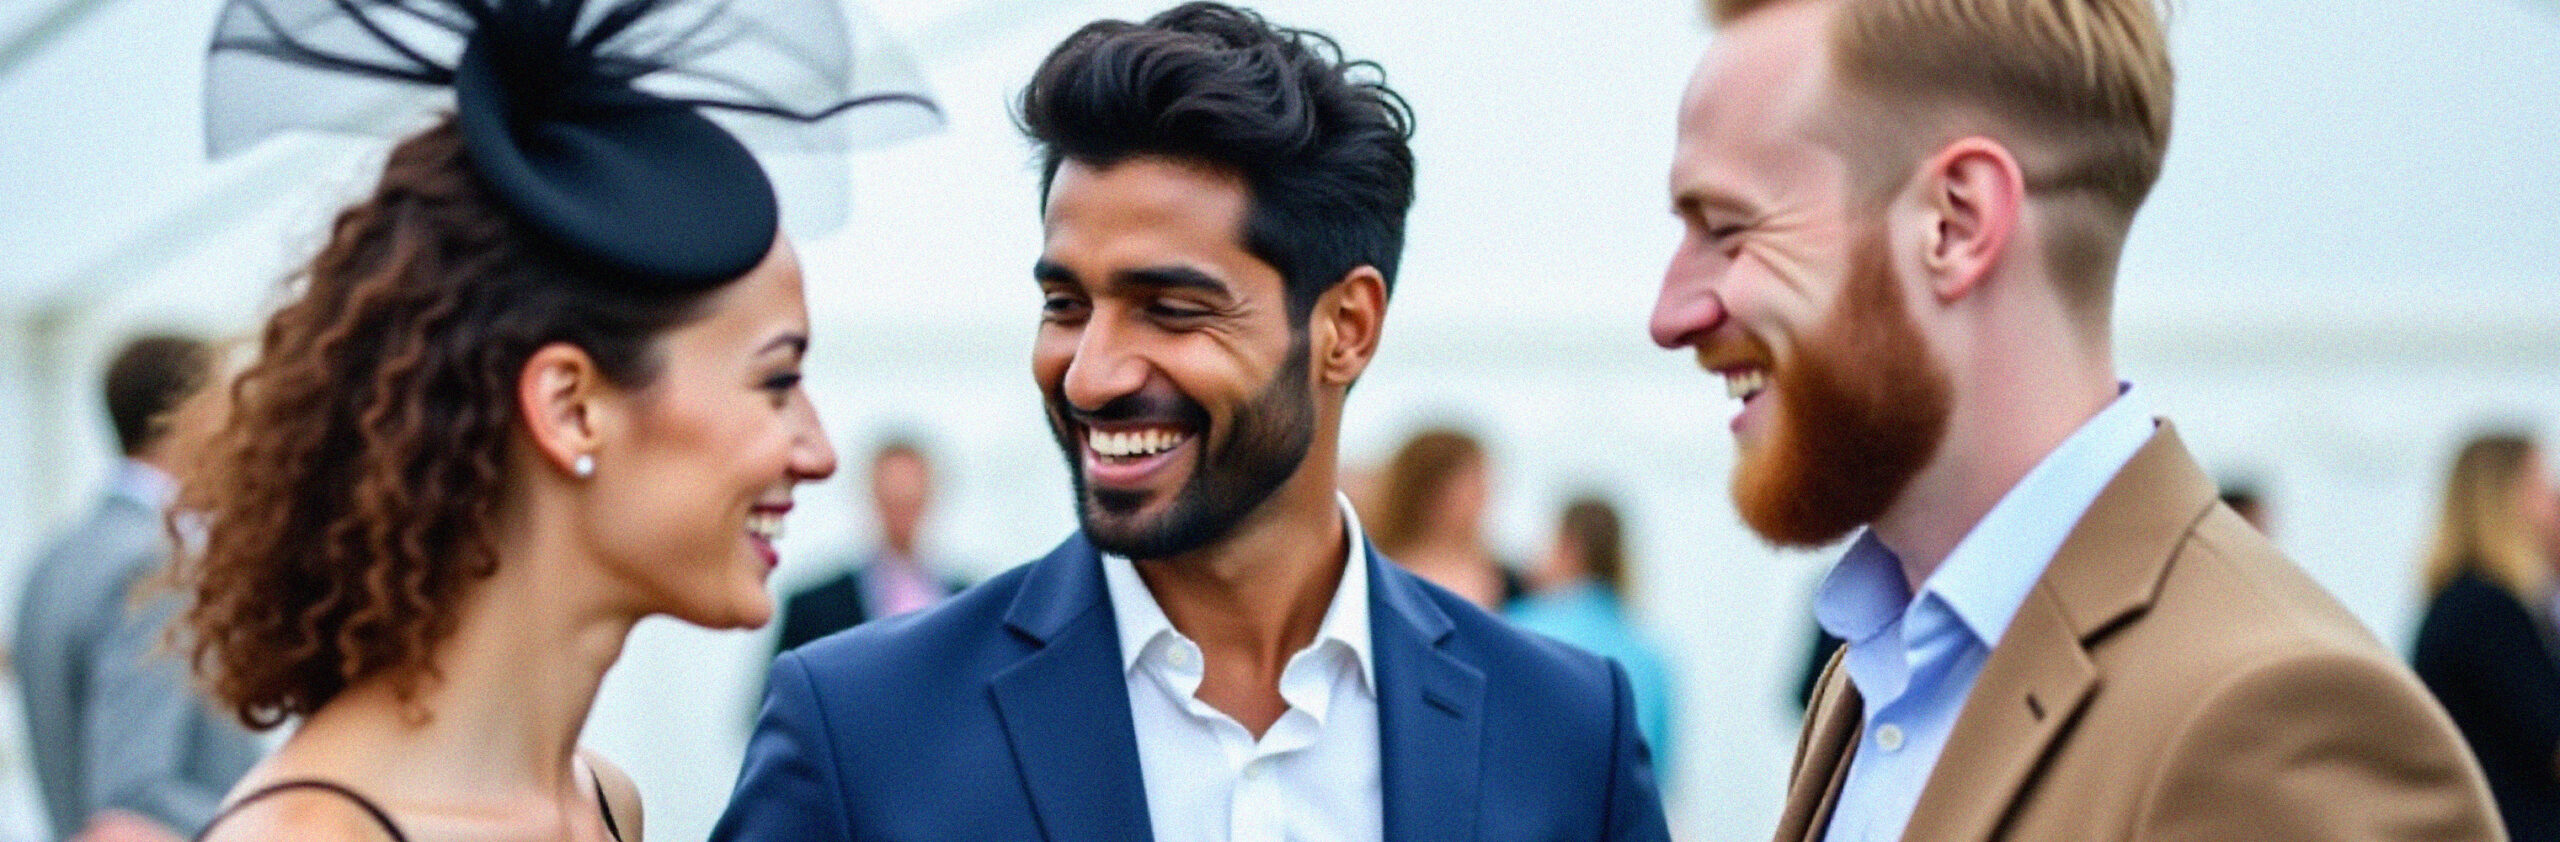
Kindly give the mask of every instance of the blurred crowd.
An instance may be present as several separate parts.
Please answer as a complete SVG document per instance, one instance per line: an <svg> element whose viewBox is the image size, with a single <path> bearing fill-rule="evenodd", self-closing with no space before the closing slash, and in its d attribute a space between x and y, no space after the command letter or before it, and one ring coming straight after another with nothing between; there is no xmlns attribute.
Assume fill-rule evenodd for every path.
<svg viewBox="0 0 2560 842"><path fill-rule="evenodd" d="M185 539L186 517L170 518L170 464L205 420L172 410L214 411L184 400L212 369L214 352L197 338L152 334L127 343L108 366L99 394L122 455L102 500L45 547L30 569L7 659L25 711L19 761L32 765L55 838L85 842L185 839L211 817L233 781L259 757L263 743L204 701L184 664L160 645L179 598L156 581L172 535ZM2416 569L2428 602L2411 651L2417 675L2446 707L2483 766L2514 840L2560 840L2560 496L2546 451L2528 432L2500 428L2463 443L2446 476L2432 541ZM1614 659L1626 669L1656 766L1668 770L1677 756L1678 681L1636 605L1642 562L1628 555L1630 525L1604 487L1578 491L1561 505L1535 554L1508 558L1488 536L1488 509L1500 475L1484 443L1462 428L1430 427L1414 432L1381 463L1347 470L1344 483L1378 550L1424 578L1540 634ZM923 543L941 465L912 430L875 435L860 474L875 541L834 554L824 577L783 597L774 653L855 625L928 607L969 586L961 565ZM2269 512L2252 482L2234 482L2225 486L2224 501L2265 530ZM1807 695L1838 640L1818 639L1798 691Z"/></svg>
<svg viewBox="0 0 2560 842"><path fill-rule="evenodd" d="M1676 723L1738 704L1684 693L1654 611L1707 610L1641 591L1684 580L1639 557L1630 477L1598 477L1553 499L1527 547L1496 538L1503 449L1458 426L1417 428L1375 463L1341 463L1346 399L1379 351L1415 194L1412 104L1332 37L1199 0L1139 21L1095 20L1057 44L1021 88L1013 119L1040 157L1040 305L1030 360L1041 416L1065 460L1078 526L1043 556L978 579L929 537L954 431L888 429L837 442L804 385L813 327L795 235L760 153L839 151L941 123L911 66L858 49L839 2L377 3L230 0L207 50L206 140L215 154L384 112L371 87L450 86L452 108L400 129L372 192L340 212L240 361L190 336L138 336L107 363L99 391L119 454L102 496L28 563L5 663L26 721L4 745L31 774L49 838L80 842L381 838L642 840L635 781L583 741L606 679L644 619L773 634L752 656L763 694L735 779L711 839L1163 839L1672 838L1668 769L1716 776ZM1735 399L1733 514L1772 548L1841 552L1815 591L1802 729L1776 829L1778 839L2497 839L2560 842L2560 496L2549 455L2527 427L2484 429L2451 455L2431 543L2407 565L2426 602L2415 636L2396 652L2269 539L2275 517L2247 480L2215 487L2167 417L2117 369L2112 298L2125 239L2165 160L2173 74L2154 5L1734 2L1704 6L1717 35L1679 107L1668 197L1679 228L1647 330ZM872 529L780 595L772 591L795 488L834 477L843 462Z"/></svg>

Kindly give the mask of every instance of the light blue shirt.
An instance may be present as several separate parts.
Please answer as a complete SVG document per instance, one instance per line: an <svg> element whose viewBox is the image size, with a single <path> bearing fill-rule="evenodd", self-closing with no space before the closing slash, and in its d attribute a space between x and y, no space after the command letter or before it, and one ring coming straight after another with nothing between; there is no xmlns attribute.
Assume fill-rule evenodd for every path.
<svg viewBox="0 0 2560 842"><path fill-rule="evenodd" d="M168 508L179 493L177 481L166 472L150 464L129 458L122 461L110 481L109 494L137 503L154 512L159 512Z"/></svg>
<svg viewBox="0 0 2560 842"><path fill-rule="evenodd" d="M1824 630L1847 642L1844 667L1863 700L1864 728L1825 838L1829 842L1883 842L1900 838L1984 663L2036 581L2096 497L2153 434L2153 421L2137 404L2128 386L2120 386L2119 397L2065 440L2016 483L1964 537L1913 597L1905 581L1899 559L1870 532L1862 534L1820 585L1814 610Z"/></svg>

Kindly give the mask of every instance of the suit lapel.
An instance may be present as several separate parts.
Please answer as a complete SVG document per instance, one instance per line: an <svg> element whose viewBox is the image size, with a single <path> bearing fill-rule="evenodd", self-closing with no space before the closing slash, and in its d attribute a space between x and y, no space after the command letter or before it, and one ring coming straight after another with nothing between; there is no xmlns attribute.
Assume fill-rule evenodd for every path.
<svg viewBox="0 0 2560 842"><path fill-rule="evenodd" d="M2096 685L2096 671L2048 590L2041 582L2028 596L1977 681L1921 794L1905 833L1906 839L1957 840L1989 838L2036 764L2069 725Z"/></svg>
<svg viewBox="0 0 2560 842"><path fill-rule="evenodd" d="M1844 650L1835 653L1818 682L1816 694L1808 708L1807 723L1800 741L1784 808L1775 837L1776 842L1816 842L1823 839L1846 778L1851 758L1861 734L1862 702L1840 665Z"/></svg>
<svg viewBox="0 0 2560 842"><path fill-rule="evenodd" d="M1036 565L1007 613L1007 625L1039 648L990 680L990 692L1004 724L1020 775L1047 839L1149 838L1151 830L1117 636L1096 553L1078 534Z"/></svg>
<svg viewBox="0 0 2560 842"><path fill-rule="evenodd" d="M1476 838L1481 785L1484 673L1446 650L1454 628L1446 613L1430 603L1418 583L1371 547L1372 646L1377 683L1385 838L1397 840L1462 840Z"/></svg>
<svg viewBox="0 0 2560 842"><path fill-rule="evenodd" d="M2165 421L2096 498L2045 570L1985 664L1918 801L1905 833L1906 839L1963 840L1991 838L2014 808L2038 764L2071 729L2079 711L2098 690L2101 677L2088 648L2150 605L2177 547L2213 500L2213 489Z"/></svg>

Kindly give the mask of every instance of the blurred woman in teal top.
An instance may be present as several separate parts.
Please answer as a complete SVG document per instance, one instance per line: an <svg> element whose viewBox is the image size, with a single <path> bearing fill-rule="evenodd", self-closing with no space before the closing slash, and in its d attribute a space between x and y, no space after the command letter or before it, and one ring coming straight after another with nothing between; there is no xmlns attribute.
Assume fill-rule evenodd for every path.
<svg viewBox="0 0 2560 842"><path fill-rule="evenodd" d="M1532 594L1510 604L1509 615L1518 625L1612 659L1626 668L1634 696L1638 722L1652 753L1659 780L1672 779L1673 682L1659 651L1629 618L1622 604L1630 583L1621 520L1614 505L1598 495L1585 495L1570 502L1561 516L1553 545L1531 573Z"/></svg>

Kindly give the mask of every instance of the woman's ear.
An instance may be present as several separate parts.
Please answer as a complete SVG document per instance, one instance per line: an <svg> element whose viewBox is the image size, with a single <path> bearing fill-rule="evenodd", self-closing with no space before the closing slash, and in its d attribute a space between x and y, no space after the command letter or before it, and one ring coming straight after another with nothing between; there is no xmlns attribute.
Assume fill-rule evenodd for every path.
<svg viewBox="0 0 2560 842"><path fill-rule="evenodd" d="M566 342L554 342L537 349L526 362L517 379L516 398L530 438L540 459L566 474L583 478L594 473L594 452L598 449L601 406L605 385L600 371L586 351Z"/></svg>
<svg viewBox="0 0 2560 842"><path fill-rule="evenodd" d="M1316 378L1322 383L1347 387L1357 379L1377 352L1387 303L1384 277L1375 267L1364 265L1355 268L1320 298L1310 317Z"/></svg>

